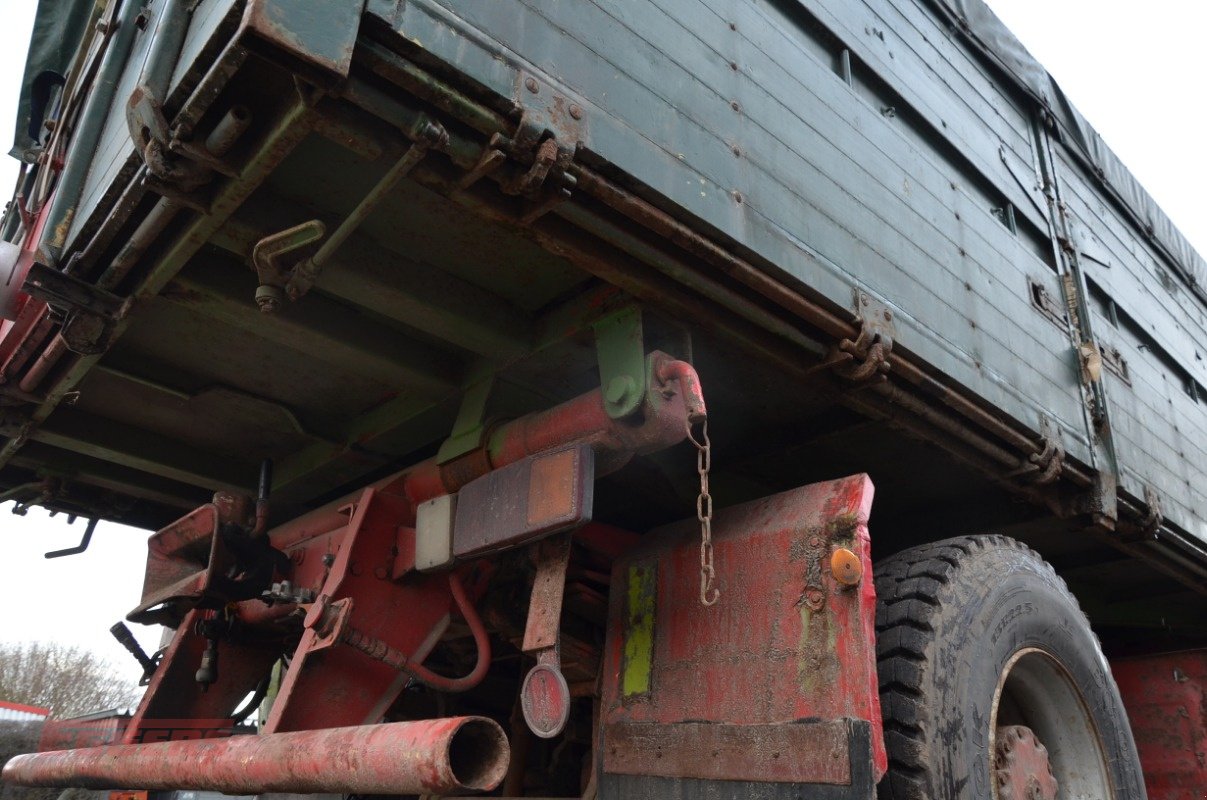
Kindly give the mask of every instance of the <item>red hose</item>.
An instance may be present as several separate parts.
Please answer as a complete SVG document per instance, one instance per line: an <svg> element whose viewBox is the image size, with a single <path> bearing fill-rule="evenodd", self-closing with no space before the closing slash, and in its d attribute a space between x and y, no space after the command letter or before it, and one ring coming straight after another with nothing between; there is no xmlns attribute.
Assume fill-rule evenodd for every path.
<svg viewBox="0 0 1207 800"><path fill-rule="evenodd" d="M455 572L449 572L449 583L452 594L473 635L477 649L477 661L474 668L468 675L458 678L452 678L440 675L419 664L407 664L401 668L431 688L449 692L465 692L475 687L485 678L490 666L492 653L488 634L476 610L468 598L460 579Z"/></svg>

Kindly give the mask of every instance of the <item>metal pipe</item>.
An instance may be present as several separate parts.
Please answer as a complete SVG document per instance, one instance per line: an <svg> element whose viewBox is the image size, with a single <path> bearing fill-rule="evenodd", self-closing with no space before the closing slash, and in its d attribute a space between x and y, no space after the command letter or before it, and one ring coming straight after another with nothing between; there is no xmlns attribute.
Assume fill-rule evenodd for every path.
<svg viewBox="0 0 1207 800"><path fill-rule="evenodd" d="M35 481L17 485L0 493L0 503L18 499L32 491L36 491L41 492L43 488L43 482L39 481Z"/></svg>
<svg viewBox="0 0 1207 800"><path fill-rule="evenodd" d="M231 150L240 137L244 134L252 122L252 115L246 106L236 104L229 109L205 140L205 148L214 155L223 155Z"/></svg>
<svg viewBox="0 0 1207 800"><path fill-rule="evenodd" d="M10 760L1 773L4 783L23 786L110 789L134 787L150 791L192 790L244 795L270 792L417 795L491 791L504 779L509 759L509 746L500 725L485 717L457 717L445 719L212 739L109 746L20 755Z"/></svg>
<svg viewBox="0 0 1207 800"><path fill-rule="evenodd" d="M120 79L126 65L137 28L135 21L142 4L133 0L125 0L112 40L108 44L94 84L81 113L80 122L69 143L64 170L57 185L40 245L57 259L66 241L66 237L78 203L102 132Z"/></svg>

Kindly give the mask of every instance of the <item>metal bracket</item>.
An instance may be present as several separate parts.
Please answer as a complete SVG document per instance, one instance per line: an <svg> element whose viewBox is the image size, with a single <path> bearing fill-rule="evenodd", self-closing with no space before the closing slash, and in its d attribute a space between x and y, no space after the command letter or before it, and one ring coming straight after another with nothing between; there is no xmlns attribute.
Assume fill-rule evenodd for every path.
<svg viewBox="0 0 1207 800"><path fill-rule="evenodd" d="M127 301L76 277L34 261L31 265L21 290L65 314L61 334L69 350L82 355L88 355L105 352L113 337L115 323L126 313Z"/></svg>
<svg viewBox="0 0 1207 800"><path fill-rule="evenodd" d="M437 454L437 463L442 465L479 448L484 440L486 429L486 417L487 407L497 381L497 375L493 373L472 385L465 392L461 406L449 437L442 444Z"/></svg>
<svg viewBox="0 0 1207 800"><path fill-rule="evenodd" d="M35 261L31 265L22 287L22 291L53 306L86 311L95 315L111 319L120 318L125 300L117 296L71 275Z"/></svg>
<svg viewBox="0 0 1207 800"><path fill-rule="evenodd" d="M584 132L584 105L571 98L545 78L534 74L520 75L521 85L516 87L517 107L522 114L513 139L494 138L484 154L481 166L489 167L491 159L496 159L491 150L505 151L519 162L530 165L527 171L500 185L504 192L525 197L530 201L520 218L521 224L529 225L569 198L576 185L576 179L571 173L571 167ZM471 182L477 179L480 169L476 166L466 178Z"/></svg>
<svg viewBox="0 0 1207 800"><path fill-rule="evenodd" d="M1046 485L1055 481L1061 474L1066 453L1060 431L1047 416L1041 416L1040 425L1042 446L1040 452L1031 454L1027 458L1020 460L1018 467L1005 475L1009 478L1018 478L1025 483L1037 485Z"/></svg>
<svg viewBox="0 0 1207 800"><path fill-rule="evenodd" d="M522 649L525 654L535 657L538 663L526 677L521 690L521 707L526 722L534 734L542 738L553 738L563 730L568 720L570 701L569 689L560 667L560 624L572 538L571 533L545 539L532 545L531 550L537 569L534 580Z"/></svg>
<svg viewBox="0 0 1207 800"><path fill-rule="evenodd" d="M827 362L838 376L855 384L864 385L885 380L890 367L889 358L895 336L895 329L892 323L893 313L887 306L863 291L857 291L855 300L859 331L855 339L844 339L839 342Z"/></svg>
<svg viewBox="0 0 1207 800"><path fill-rule="evenodd" d="M641 406L647 390L645 346L641 310L635 306L629 306L596 322L594 328L597 353L605 409L611 419L620 419L635 413Z"/></svg>

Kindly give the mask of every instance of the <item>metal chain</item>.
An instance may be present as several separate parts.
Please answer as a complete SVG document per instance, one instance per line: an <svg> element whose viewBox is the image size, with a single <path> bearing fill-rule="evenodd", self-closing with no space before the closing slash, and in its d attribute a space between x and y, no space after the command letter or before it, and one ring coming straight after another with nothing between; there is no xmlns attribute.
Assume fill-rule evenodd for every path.
<svg viewBox="0 0 1207 800"><path fill-rule="evenodd" d="M701 530L700 557L701 574L700 601L705 607L714 605L719 600L720 592L715 586L714 550L712 540L713 503L709 488L709 474L711 466L711 446L708 434L708 423L706 419L702 424L701 439L697 439L689 422L687 426L687 437L697 449L697 469L700 479L700 492L697 499L697 516Z"/></svg>

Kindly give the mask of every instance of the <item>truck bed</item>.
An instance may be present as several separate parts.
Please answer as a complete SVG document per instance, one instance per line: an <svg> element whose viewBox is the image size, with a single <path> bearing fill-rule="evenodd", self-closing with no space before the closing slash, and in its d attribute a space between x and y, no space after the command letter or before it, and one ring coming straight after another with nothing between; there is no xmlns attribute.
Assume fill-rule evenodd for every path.
<svg viewBox="0 0 1207 800"><path fill-rule="evenodd" d="M594 341L598 325L637 302L647 341L695 363L710 403L718 502L732 503L815 480L868 471L878 489L872 536L877 556L945 535L994 529L1028 541L1059 568L1101 629L1123 645L1157 618L1172 637L1200 637L1207 558L1207 379L1203 263L1027 53L977 0L646 0L632 3L387 0L307 5L276 0L201 0L190 15L164 107L180 141L208 132L232 106L249 109L252 122L205 186L175 195L175 208L159 230L138 231L164 197L134 145L124 110L164 11L159 1L131 40L93 149L67 155L79 199L61 198L39 258L129 302L96 352L68 352L26 381L51 340L35 336L35 302L3 330L1 489L6 497L156 529L223 488L251 491L261 459L276 461L275 512L282 519L329 502L474 432L458 419L472 397L488 397L487 422L546 407L600 384ZM447 134L348 238L305 296L272 315L257 310L252 250L265 237L315 218L333 231L432 121ZM596 516L642 531L689 514L695 493L692 454L683 448L635 461L601 483ZM129 246L142 247L122 274L112 270ZM538 176L542 144L557 158ZM114 12L129 26L138 11L122 4Z"/></svg>

